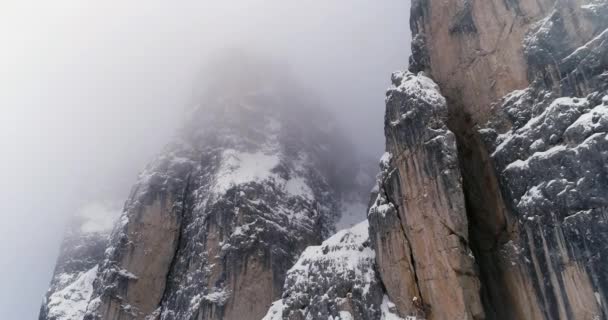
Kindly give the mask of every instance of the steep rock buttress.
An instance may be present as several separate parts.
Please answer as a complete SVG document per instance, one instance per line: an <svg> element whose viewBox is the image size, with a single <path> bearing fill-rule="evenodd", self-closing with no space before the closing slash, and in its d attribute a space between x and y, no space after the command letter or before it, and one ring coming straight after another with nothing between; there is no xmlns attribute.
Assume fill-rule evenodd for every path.
<svg viewBox="0 0 608 320"><path fill-rule="evenodd" d="M393 87L387 92L387 105L385 118L386 152L381 161L382 170L377 198L369 210L370 236L376 252L379 272L389 296L398 306L403 316L416 316L432 319L483 319L483 311L479 295L480 283L476 273L474 259L469 246L468 225L454 133L447 129L447 105L436 84L424 75L406 72L392 74Z"/></svg>
<svg viewBox="0 0 608 320"><path fill-rule="evenodd" d="M431 139L413 140L424 131L438 135L445 129L435 121L420 120L408 123L409 118L438 108L428 102L429 90L405 96L405 102L395 102L395 88L388 92L386 123L387 153L378 200L370 212L370 236L375 239L378 267L389 296L403 315L411 314L413 308L423 309L428 319L462 319L462 313L450 313L456 300L462 311L481 302L482 311L468 314L465 318L509 319L604 319L608 317L606 301L607 210L608 170L606 154L608 89L608 2L604 0L488 1L455 1L417 0L412 3L411 27L414 37L409 70L414 73L423 72L437 83L444 98L447 110L443 120L454 134L456 143L442 151L456 155L458 160L448 161L446 157L421 157ZM478 282L461 282L450 290L430 292L426 297L420 285L426 278L418 265L439 267L443 251L417 250L412 240L435 224L449 227L461 240L458 247L471 249L471 272L457 272L458 276L467 275ZM446 219L434 213L447 202L451 212L460 212L457 227L444 223ZM420 216L425 216L426 228L408 229ZM464 304L452 291L465 291L471 294ZM438 231L424 238L426 246L434 244ZM457 196L446 197L450 190L463 194L464 207ZM420 75L406 74L405 80L419 82ZM408 124L397 130L392 128L404 119ZM454 167L458 167L461 174L445 175ZM401 106L402 112L393 112L394 105Z"/></svg>

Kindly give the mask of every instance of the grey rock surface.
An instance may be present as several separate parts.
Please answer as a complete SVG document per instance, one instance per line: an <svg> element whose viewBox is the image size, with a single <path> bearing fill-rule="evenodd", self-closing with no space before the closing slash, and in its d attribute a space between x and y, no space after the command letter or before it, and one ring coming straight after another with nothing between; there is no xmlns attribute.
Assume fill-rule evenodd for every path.
<svg viewBox="0 0 608 320"><path fill-rule="evenodd" d="M306 249L292 268L287 273L282 299L274 302L268 313L262 320L332 319L337 320L346 320L403 319L397 316L395 307L384 294L384 289L375 269L375 253L371 247L368 235L368 222L364 221L349 229L342 230L323 242L320 246L311 246Z"/></svg>
<svg viewBox="0 0 608 320"><path fill-rule="evenodd" d="M580 5L573 14L566 2L556 5L555 9L529 33L524 42L525 54L531 69L532 84L527 88L515 91L504 97L489 125L480 130L490 154L501 183L500 187L518 236L511 239L504 247L510 246L512 250L503 250L507 259L522 267L530 277L536 301L544 319L563 319L606 318L607 271L606 267L608 226L605 215L608 203L608 142L607 138L608 108L608 21L597 16L606 16L608 5L605 1L593 1ZM567 24L576 14L592 26L591 33L584 36L590 40L578 45L568 33Z"/></svg>
<svg viewBox="0 0 608 320"><path fill-rule="evenodd" d="M386 152L381 161L382 174L379 178L378 197L369 210L370 236L376 255L379 272L390 299L397 305L401 316L435 319L482 319L484 313L479 296L480 284L469 245L468 223L457 152L455 135L447 128L448 111L446 100L442 95L437 84L422 73L416 74L407 72L392 74L393 86L387 91L385 123Z"/></svg>
<svg viewBox="0 0 608 320"><path fill-rule="evenodd" d="M83 228L87 222L83 217L77 217L72 220L67 229L60 250L52 280L41 307L39 319L44 320L73 320L82 319L85 313L87 305L93 290L92 283L97 275L97 266L103 260L105 248L107 247L109 238L109 230L97 230L91 231Z"/></svg>
<svg viewBox="0 0 608 320"><path fill-rule="evenodd" d="M219 63L222 76L207 84L173 142L141 173L106 246L91 264L97 267L84 319L259 319L265 315L271 303L281 297L286 273L307 246L317 244L333 233L345 201L350 203L373 185L368 173L364 172L352 147L321 107L284 72L271 63L237 55ZM365 207L366 199L361 199L361 205Z"/></svg>

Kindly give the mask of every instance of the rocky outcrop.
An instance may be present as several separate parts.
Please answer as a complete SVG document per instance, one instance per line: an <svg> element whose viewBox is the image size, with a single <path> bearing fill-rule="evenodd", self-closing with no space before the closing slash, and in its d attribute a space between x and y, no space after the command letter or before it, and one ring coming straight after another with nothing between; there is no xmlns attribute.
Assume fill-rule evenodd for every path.
<svg viewBox="0 0 608 320"><path fill-rule="evenodd" d="M606 318L607 313L605 297L608 292L605 279L606 229L605 217L606 203L605 191L608 186L606 163L606 129L603 124L608 120L604 112L608 97L608 21L597 17L608 17L608 4L605 0L579 3L568 2L558 3L551 13L529 32L523 44L526 58L532 74L530 87L514 91L501 100L489 124L482 127L480 131L500 182L501 194L506 204L506 219L511 222L510 235L498 243L492 254L496 272L502 279L516 277L524 279L516 288L498 290L494 281L488 281L490 306L495 306L509 298L508 308L517 314L540 319L583 319ZM570 32L573 21L586 31L576 39ZM531 293L526 297L520 293L525 290ZM497 250L505 253L496 255Z"/></svg>
<svg viewBox="0 0 608 320"><path fill-rule="evenodd" d="M455 136L446 128L447 114L447 105L436 84L424 75L406 72L392 74L393 87L387 92L387 106L385 119L386 153L381 161L382 171L378 196L369 213L370 233L377 255L379 271L389 296L398 306L402 316L417 316L430 319L482 319L484 315L479 293L480 285L475 268L475 263L469 245L468 225L457 154Z"/></svg>
<svg viewBox="0 0 608 320"><path fill-rule="evenodd" d="M364 221L349 229L340 231L325 241L319 246L308 247L302 254L297 262L288 272L285 283L282 299L274 302L268 313L262 320L276 320L323 319L346 320L369 320L378 319L403 320L396 315L394 305L386 296L379 278L376 274L374 266L375 260L375 254L370 245L368 234L368 222Z"/></svg>
<svg viewBox="0 0 608 320"><path fill-rule="evenodd" d="M483 1L467 0L449 1L427 0L413 0L412 5L410 23L413 36L410 69L414 72L425 70L439 85L451 104L456 104L463 110L453 110L469 117L478 122L483 122L489 117L491 104L515 88L522 88L528 85L528 68L523 53L522 43L527 32L552 9L556 0L491 0Z"/></svg>
<svg viewBox="0 0 608 320"><path fill-rule="evenodd" d="M211 101L204 102L211 107L197 109L182 132L181 141L171 145L161 158L146 170L127 205L124 227L114 235L115 243L107 260L100 268L102 276L97 284L95 297L89 307L89 318L116 319L141 319L148 317L166 320L180 319L242 319L244 314L250 319L260 319L266 312L270 303L280 297L286 272L308 245L320 243L322 238L330 233L337 218L339 193L334 187L337 182L329 179L331 151L342 148L332 144L339 140L339 135L331 129L311 130L315 125L314 118L304 115L310 107L298 100L293 91L280 91L286 86L274 79L264 89L254 73L255 82L237 82L228 89L216 88Z"/></svg>
<svg viewBox="0 0 608 320"><path fill-rule="evenodd" d="M378 267L389 296L402 314L411 314L413 297L421 297L429 319L448 319L454 316L437 315L437 309L451 309L453 305L429 304L428 300L449 301L455 294L446 292L433 292L431 299L411 284L420 284L418 261L434 254L433 262L441 261L431 249L417 254L407 226L420 215L427 216L419 233L424 233L442 220L441 215L429 216L449 198L449 208L461 218L453 233L461 238L462 247L472 249L470 275L482 285L476 295L484 308L475 317L493 319L602 319L607 317L605 296L606 210L605 191L607 187L605 110L608 91L608 3L604 1L427 1L413 2L411 24L414 37L410 71L423 71L438 83L449 110L443 120L455 135L456 144L444 149L458 154L458 160L450 161L440 157L421 157L434 136L417 140L425 132L441 134L441 125L423 118L393 130L393 125L423 113L406 109L439 110L427 100L441 101L438 91L402 89L403 102L395 102L395 87L388 91L386 128L387 148L379 197L370 213L370 230L375 238ZM408 193L415 194L422 189L428 205L415 205L416 199L408 198ZM444 175L441 170L459 166L463 180L460 186L460 174ZM464 206L452 195L460 192L464 195ZM460 283L455 290L468 290L472 285ZM425 236L428 246L438 237ZM406 79L418 79L420 75L407 74ZM396 87L402 86L403 80L397 80ZM431 188L425 180L435 183Z"/></svg>
<svg viewBox="0 0 608 320"><path fill-rule="evenodd" d="M331 320L372 319L608 319L608 244L608 2L604 0L413 0L411 26L414 35L409 72L396 72L387 93L385 123L386 151L380 162L381 172L368 209L369 237L364 223L330 237L341 208L355 208L351 200L361 198L361 183L353 180L360 165L337 130L292 81L272 67L239 57L211 72L222 76L206 85L178 138L142 173L105 248L103 237L93 241L92 248L81 247L82 235L66 241L53 283L41 311L41 319L135 319L158 320L197 319Z"/></svg>
<svg viewBox="0 0 608 320"><path fill-rule="evenodd" d="M370 186L353 180L359 170L353 150L324 111L317 107L291 78L271 63L240 55L230 57L215 63L224 66L212 72L218 76L196 97L197 102L174 141L142 172L100 257L93 264L96 274L90 274L85 319L156 319L160 320L211 319L262 319L273 301L281 297L286 273L308 245L316 245L335 231L334 226L340 215L342 199L350 199ZM353 161L338 162L335 153L340 154Z"/></svg>
<svg viewBox="0 0 608 320"><path fill-rule="evenodd" d="M78 320L83 318L89 300L93 292L93 282L97 275L98 265L103 259L105 249L107 245L110 231L103 228L91 228L91 218L79 217L73 218L68 227L60 249L60 252L50 286L45 296L40 312L39 319L44 320Z"/></svg>

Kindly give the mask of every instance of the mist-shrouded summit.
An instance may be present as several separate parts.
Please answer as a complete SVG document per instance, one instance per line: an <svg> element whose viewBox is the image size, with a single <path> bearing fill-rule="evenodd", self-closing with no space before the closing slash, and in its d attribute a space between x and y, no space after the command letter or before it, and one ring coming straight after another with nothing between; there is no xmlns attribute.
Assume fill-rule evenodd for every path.
<svg viewBox="0 0 608 320"><path fill-rule="evenodd" d="M51 287L42 306L40 320L78 319L91 320L365 320L606 319L608 314L607 238L608 126L608 0L502 0L473 1L416 0L412 3L410 24L414 37L408 71L394 72L385 99L384 129L385 149L370 197L366 197L371 179L364 156L359 157L328 111L281 63L236 51L225 53L211 64L195 91L189 113L173 141L142 171L111 233L80 219L67 234ZM367 203L367 220L335 233L336 225L353 223L344 221L345 211L356 212ZM347 78L336 94L349 96L354 89Z"/></svg>
<svg viewBox="0 0 608 320"><path fill-rule="evenodd" d="M373 183L372 172L360 164L361 159L334 121L308 90L303 90L281 65L241 51L231 51L214 61L212 74L219 76L207 81L199 93L182 127L157 158L142 171L108 240L104 237L91 238L81 229L81 235L65 239L64 248L77 247L81 244L92 247L90 255L73 259L67 249L60 259L53 281L42 308L40 319L142 319L149 316L164 319L241 319L243 312L262 319L271 302L280 297L286 272L307 246L317 244L333 233L343 210L356 204L352 199L360 199L362 208L366 199L358 194L366 194ZM66 261L72 261L70 268L64 268ZM65 294L76 289L79 294Z"/></svg>

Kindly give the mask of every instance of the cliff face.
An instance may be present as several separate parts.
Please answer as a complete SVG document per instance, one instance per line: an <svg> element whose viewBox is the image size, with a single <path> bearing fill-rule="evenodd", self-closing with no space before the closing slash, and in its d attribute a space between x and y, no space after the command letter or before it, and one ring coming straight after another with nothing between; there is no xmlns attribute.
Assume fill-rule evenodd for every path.
<svg viewBox="0 0 608 320"><path fill-rule="evenodd" d="M369 211L370 231L375 245L380 273L389 294L406 315L431 315L436 319L475 319L484 317L478 292L480 285L474 267L474 259L468 246L469 239L468 226L454 134L446 128L447 110L446 102L435 83L425 76L408 73L395 73L392 79L394 87L388 91L385 121L386 145L387 152L383 158L383 173L381 177L378 198Z"/></svg>
<svg viewBox="0 0 608 320"><path fill-rule="evenodd" d="M221 76L208 83L175 140L142 172L109 239L89 265L81 269L94 268L88 276L87 296L80 300L85 306L78 319L117 319L154 319L171 320L194 319L262 319L272 302L280 298L286 274L307 246L318 244L335 231L334 226L340 215L341 199L350 199L371 185L354 181L359 169L353 150L325 113L306 97L309 95L273 66L258 61L229 59L221 68ZM64 317L54 318L44 311L40 319L73 319ZM353 160L338 163L336 153Z"/></svg>
<svg viewBox="0 0 608 320"><path fill-rule="evenodd" d="M413 36L412 49L413 54L410 60L410 69L414 72L425 70L441 87L443 92L450 102L458 104L462 111L475 120L483 122L488 118L491 104L514 89L526 87L529 83L528 76L528 68L523 52L523 40L526 34L535 24L552 10L555 0L491 0L485 1L463 0L450 1L414 0L412 4L410 23Z"/></svg>
<svg viewBox="0 0 608 320"><path fill-rule="evenodd" d="M339 133L288 78L251 64L223 65L213 72L224 76L208 86L177 138L141 175L112 234L69 233L54 278L41 311L41 319L227 319L301 320L428 319L608 319L608 83L608 0L415 0L412 4L413 53L409 71L394 73L386 98L385 131L386 149L368 209L368 221L329 237L341 210L360 200L365 183L354 178L361 165Z"/></svg>
<svg viewBox="0 0 608 320"><path fill-rule="evenodd" d="M404 315L413 314L413 309L424 309L427 319L598 319L607 317L605 268L606 244L606 190L608 186L606 159L606 107L608 99L608 1L424 1L413 2L411 26L414 36L410 66L412 72L422 71L438 83L438 90L421 90L423 74L394 77L395 87L388 91L385 126L387 151L378 199L370 211L370 230L377 256L378 268L389 297ZM430 279L451 289L424 292L420 284ZM443 277L426 277L426 267ZM459 237L459 241L447 242L445 234ZM448 253L454 254L449 263L440 263ZM444 143L431 149L438 135ZM413 298L422 299L423 305L414 306ZM456 142L449 143L450 131L454 133ZM424 239L420 248L415 244L417 237Z"/></svg>

